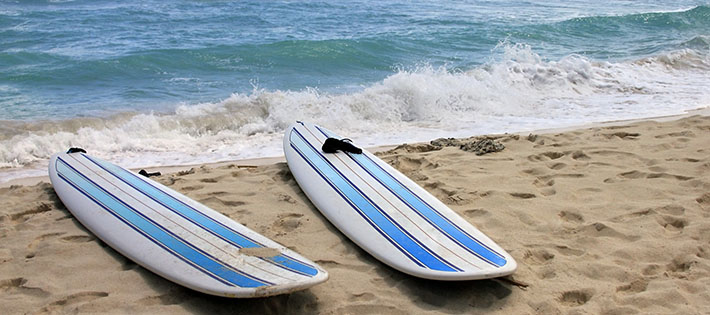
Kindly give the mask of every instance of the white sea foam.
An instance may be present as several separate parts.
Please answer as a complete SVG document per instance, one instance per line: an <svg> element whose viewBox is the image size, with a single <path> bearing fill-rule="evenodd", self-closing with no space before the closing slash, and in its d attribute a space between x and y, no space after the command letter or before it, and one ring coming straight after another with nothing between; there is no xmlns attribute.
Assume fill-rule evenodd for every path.
<svg viewBox="0 0 710 315"><path fill-rule="evenodd" d="M340 94L324 93L316 89L296 91L269 91L256 88L249 94L235 94L221 102L179 106L171 113L125 113L107 118L79 118L61 121L33 123L6 122L0 130L0 182L23 176L43 174L48 156L71 147L82 147L92 154L129 167L187 164L256 157L281 155L282 131L298 119L323 125L366 146L430 140L437 137L509 132L576 125L590 122L678 114L688 110L710 106L710 55L688 49L628 62L601 62L574 55L555 61L544 60L527 46L503 44L501 57L471 71L455 72L426 66L408 71L401 71L379 82L354 93Z"/></svg>

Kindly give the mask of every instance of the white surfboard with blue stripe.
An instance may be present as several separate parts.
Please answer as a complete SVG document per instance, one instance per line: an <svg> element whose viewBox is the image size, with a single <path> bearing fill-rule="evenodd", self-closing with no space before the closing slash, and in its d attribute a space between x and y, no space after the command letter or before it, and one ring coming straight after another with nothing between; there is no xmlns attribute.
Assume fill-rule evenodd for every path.
<svg viewBox="0 0 710 315"><path fill-rule="evenodd" d="M467 280L499 277L513 273L517 267L515 260L502 248L439 200L388 164L365 150L360 154L341 152L329 154L320 150L324 142L329 137L341 139L336 134L319 126L299 121L287 130L284 139L284 150L289 167L300 186L318 209L337 227L354 242L381 261L400 271L423 278L442 280Z"/></svg>
<svg viewBox="0 0 710 315"><path fill-rule="evenodd" d="M209 208L163 185L108 162L78 152L56 154L51 158L49 168L50 179L55 190L64 204L81 223L107 244L133 261L167 279L192 289L210 294L229 297L260 297L286 293L307 288L327 280L328 273L313 262Z"/></svg>

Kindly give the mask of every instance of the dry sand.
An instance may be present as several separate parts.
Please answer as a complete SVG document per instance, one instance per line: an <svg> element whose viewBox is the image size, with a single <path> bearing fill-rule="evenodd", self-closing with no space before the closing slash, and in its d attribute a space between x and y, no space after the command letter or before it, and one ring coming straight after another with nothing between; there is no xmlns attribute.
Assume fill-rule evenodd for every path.
<svg viewBox="0 0 710 315"><path fill-rule="evenodd" d="M503 151L479 156L450 146L439 150L427 144L407 145L379 155L427 189L509 251L518 260L519 270L507 280L440 282L413 278L383 265L353 244L324 219L300 190L284 162L247 168L234 164L201 167L162 176L156 179L314 260L330 272L330 280L311 289L287 295L257 299L226 299L198 293L174 284L127 260L84 229L63 206L48 183L0 188L0 313L210 313L325 313L348 314L376 313L397 314L427 313L568 314L708 314L710 300L710 117L695 116L668 122L642 121L623 126L600 127L532 136L504 136L498 139L507 147Z"/></svg>

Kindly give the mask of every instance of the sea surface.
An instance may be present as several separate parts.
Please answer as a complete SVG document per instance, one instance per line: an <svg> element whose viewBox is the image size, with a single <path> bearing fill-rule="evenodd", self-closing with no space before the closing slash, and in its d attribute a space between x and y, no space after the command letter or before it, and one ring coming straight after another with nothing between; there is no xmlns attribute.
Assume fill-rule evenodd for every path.
<svg viewBox="0 0 710 315"><path fill-rule="evenodd" d="M19 177L46 174L46 163L51 154L80 146L92 154L129 167L188 164L282 155L282 131L298 119L318 123L365 146L432 140L438 137L526 131L604 121L679 114L710 106L710 1L536 1L387 1L264 1L204 1L0 0L0 183Z"/></svg>

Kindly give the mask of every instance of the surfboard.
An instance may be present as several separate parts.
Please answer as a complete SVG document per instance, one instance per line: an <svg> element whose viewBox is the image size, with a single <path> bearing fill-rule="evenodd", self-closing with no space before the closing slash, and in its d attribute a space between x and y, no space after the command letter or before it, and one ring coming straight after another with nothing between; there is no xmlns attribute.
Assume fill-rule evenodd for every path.
<svg viewBox="0 0 710 315"><path fill-rule="evenodd" d="M469 280L499 277L513 273L517 267L515 260L501 247L463 218L420 186L376 156L365 150L360 154L339 151L335 153L324 153L321 148L327 137L341 139L335 133L314 124L298 122L287 129L283 144L288 166L302 189L321 213L351 240L380 261L404 273L423 278L439 280Z"/></svg>
<svg viewBox="0 0 710 315"><path fill-rule="evenodd" d="M161 184L118 166L81 152L56 154L51 157L49 167L50 180L58 196L75 218L100 239L117 251L143 267L169 280L189 288L212 295L243 298L277 295L304 289L328 280L328 273L313 262L215 211Z"/></svg>

